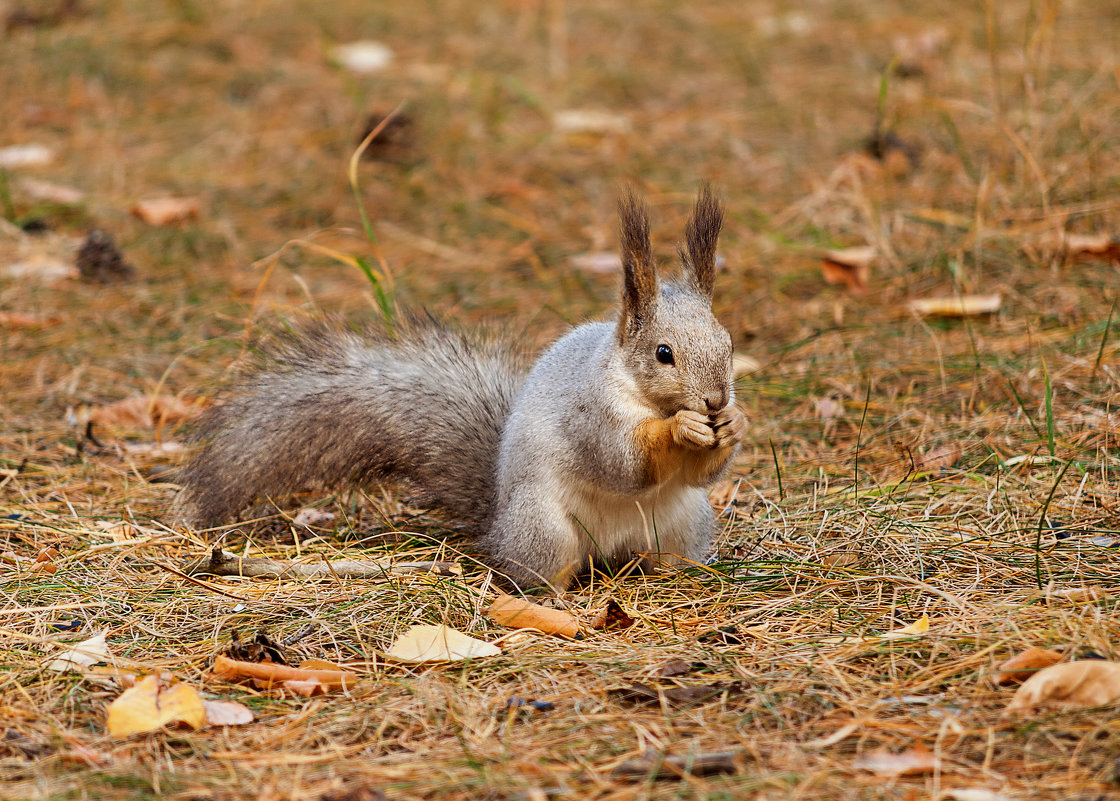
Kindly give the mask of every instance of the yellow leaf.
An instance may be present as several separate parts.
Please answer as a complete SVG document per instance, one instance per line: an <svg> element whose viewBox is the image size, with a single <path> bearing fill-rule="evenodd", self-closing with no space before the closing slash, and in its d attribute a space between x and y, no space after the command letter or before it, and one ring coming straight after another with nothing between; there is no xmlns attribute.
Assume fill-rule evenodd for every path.
<svg viewBox="0 0 1120 801"><path fill-rule="evenodd" d="M184 723L197 730L206 724L206 713L202 700L195 689L189 685L180 683L162 690L159 677L151 675L143 678L111 703L108 710L108 731L112 737L124 737L158 730L171 723Z"/></svg>
<svg viewBox="0 0 1120 801"><path fill-rule="evenodd" d="M881 639L894 639L925 634L929 631L930 625L928 615L923 615L920 619L902 628L885 633Z"/></svg>
<svg viewBox="0 0 1120 801"><path fill-rule="evenodd" d="M473 658L494 656L501 653L499 648L491 644L471 637L444 625L421 625L412 627L399 637L385 656L395 661L413 663L457 661Z"/></svg>

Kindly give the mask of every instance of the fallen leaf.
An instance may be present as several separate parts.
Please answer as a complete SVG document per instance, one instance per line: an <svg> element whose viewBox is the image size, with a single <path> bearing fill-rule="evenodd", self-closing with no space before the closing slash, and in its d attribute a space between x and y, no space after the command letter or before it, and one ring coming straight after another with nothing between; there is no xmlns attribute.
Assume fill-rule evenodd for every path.
<svg viewBox="0 0 1120 801"><path fill-rule="evenodd" d="M1110 593L1102 587L1091 585L1076 587L1048 591L1047 596L1048 600L1063 602L1072 604L1093 603L1110 597Z"/></svg>
<svg viewBox="0 0 1120 801"><path fill-rule="evenodd" d="M559 133L567 135L592 135L625 134L631 130L631 122L628 117L610 112L587 109L569 109L556 112L553 119L554 129Z"/></svg>
<svg viewBox="0 0 1120 801"><path fill-rule="evenodd" d="M580 631L580 625L576 618L566 611L547 608L529 601L502 594L486 609L486 615L498 624L512 628L531 628L546 634L556 634L570 638L576 637Z"/></svg>
<svg viewBox="0 0 1120 801"><path fill-rule="evenodd" d="M957 463L961 456L961 449L959 443L951 442L932 449L923 454L918 455L915 459L915 470L920 471L937 472L945 468L951 467Z"/></svg>
<svg viewBox="0 0 1120 801"><path fill-rule="evenodd" d="M824 422L832 421L843 416L844 410L841 402L832 398L819 398L815 402L817 416Z"/></svg>
<svg viewBox="0 0 1120 801"><path fill-rule="evenodd" d="M821 254L821 269L825 282L831 284L840 284L854 293L862 293L867 291L872 267L877 255L877 250L873 245L839 250L828 250Z"/></svg>
<svg viewBox="0 0 1120 801"><path fill-rule="evenodd" d="M1005 709L1003 715L1008 716L1033 712L1039 708L1084 708L1108 705L1120 701L1120 663L1100 660L1081 660L1053 665L1037 672L1021 685Z"/></svg>
<svg viewBox="0 0 1120 801"><path fill-rule="evenodd" d="M820 639L820 643L841 645L846 644L873 644L886 641L924 635L930 628L928 615L923 615L920 619L911 624L898 629L887 632L882 635L861 637L855 636L843 636L825 637Z"/></svg>
<svg viewBox="0 0 1120 801"><path fill-rule="evenodd" d="M693 670L693 663L679 658L669 660L662 665L658 672L658 676L665 678L673 677L688 674Z"/></svg>
<svg viewBox="0 0 1120 801"><path fill-rule="evenodd" d="M820 560L821 564L829 567L844 568L852 567L858 565L860 558L859 553L854 551L842 551L832 552L822 555Z"/></svg>
<svg viewBox="0 0 1120 801"><path fill-rule="evenodd" d="M635 622L613 598L592 620L589 625L592 629L601 630L623 629L631 627Z"/></svg>
<svg viewBox="0 0 1120 801"><path fill-rule="evenodd" d="M997 294L988 295L967 295L935 298L915 299L910 302L910 309L923 316L962 317L996 313L1001 307L1002 303L1002 297Z"/></svg>
<svg viewBox="0 0 1120 801"><path fill-rule="evenodd" d="M627 760L617 766L612 772L612 777L620 779L679 779L686 775L702 776L734 773L739 770L736 762L737 752L696 752L683 755L669 756L650 748L640 757Z"/></svg>
<svg viewBox="0 0 1120 801"><path fill-rule="evenodd" d="M1014 801L1016 800L1012 797L987 788L954 788L944 790L940 797L946 799L952 799L952 801Z"/></svg>
<svg viewBox="0 0 1120 801"><path fill-rule="evenodd" d="M205 712L205 721L208 726L220 726L243 725L253 722L254 714L250 709L239 702L222 700L207 700L202 701Z"/></svg>
<svg viewBox="0 0 1120 801"><path fill-rule="evenodd" d="M471 637L444 625L418 625L410 628L396 640L385 656L395 661L413 663L459 661L467 659L488 657L498 655L502 652L497 646Z"/></svg>
<svg viewBox="0 0 1120 801"><path fill-rule="evenodd" d="M92 410L88 418L98 425L129 429L149 429L193 418L201 412L201 408L173 396L165 395L136 395Z"/></svg>
<svg viewBox="0 0 1120 801"><path fill-rule="evenodd" d="M278 686L296 696L308 698L327 694L332 688L318 680L312 679L306 680L287 680L280 682Z"/></svg>
<svg viewBox="0 0 1120 801"><path fill-rule="evenodd" d="M1092 235L1074 234L1065 234L1064 241L1067 260L1115 260L1120 259L1120 239L1108 233Z"/></svg>
<svg viewBox="0 0 1120 801"><path fill-rule="evenodd" d="M174 197L168 196L144 199L137 202L131 210L132 215L151 225L163 226L199 217L201 208L201 200L193 197Z"/></svg>
<svg viewBox="0 0 1120 801"><path fill-rule="evenodd" d="M46 317L39 315L0 311L0 326L12 328L42 328L57 325L62 319L58 317Z"/></svg>
<svg viewBox="0 0 1120 801"><path fill-rule="evenodd" d="M923 614L923 616L915 622L900 629L890 631L881 636L885 640L917 636L928 633L930 626L928 615Z"/></svg>
<svg viewBox="0 0 1120 801"><path fill-rule="evenodd" d="M157 676L151 675L143 678L113 701L108 708L108 731L111 736L120 738L158 730L171 723L183 723L195 729L201 729L206 724L206 712L201 698L192 686L180 683L164 688Z"/></svg>
<svg viewBox="0 0 1120 801"><path fill-rule="evenodd" d="M228 680L243 678L252 678L266 688L287 681L313 681L321 683L332 689L347 689L357 682L358 674L350 671L330 669L299 668L267 662L250 662L234 660L219 654L215 659L211 672L216 677Z"/></svg>
<svg viewBox="0 0 1120 801"><path fill-rule="evenodd" d="M58 567L53 561L59 554L56 548L50 547L41 550L35 559L30 571L40 573L53 574L57 572Z"/></svg>
<svg viewBox="0 0 1120 801"><path fill-rule="evenodd" d="M60 672L81 671L97 663L110 661L112 657L106 639L106 632L103 631L75 645L71 646L61 655L48 664L47 669Z"/></svg>
<svg viewBox="0 0 1120 801"><path fill-rule="evenodd" d="M1060 652L1033 647L1027 649L1004 661L994 672L991 679L993 684L997 686L1009 686L1023 683L1041 670L1059 662L1063 656Z"/></svg>
<svg viewBox="0 0 1120 801"><path fill-rule="evenodd" d="M859 721L846 724L828 736L805 742L802 747L808 749L823 749L840 742L859 730L863 725L863 721Z"/></svg>
<svg viewBox="0 0 1120 801"><path fill-rule="evenodd" d="M39 281L46 283L52 283L79 277L79 272L72 264L46 252L26 254L19 260L0 267L0 276L14 279Z"/></svg>
<svg viewBox="0 0 1120 801"><path fill-rule="evenodd" d="M12 169L16 168L46 166L54 160L54 151L47 146L36 144L26 144L24 145L14 145L0 148L0 168Z"/></svg>
<svg viewBox="0 0 1120 801"><path fill-rule="evenodd" d="M590 273L603 274L613 274L621 271L621 257L616 251L599 251L574 255L569 258L569 264L576 269Z"/></svg>
<svg viewBox="0 0 1120 801"><path fill-rule="evenodd" d="M620 702L638 705L656 705L661 703L662 699L670 706L679 707L689 707L712 699L723 693L727 686L720 684L686 687L677 687L657 688L641 683L635 683L628 686L612 689L607 692Z"/></svg>
<svg viewBox="0 0 1120 801"><path fill-rule="evenodd" d="M19 180L19 187L34 200L65 205L77 205L83 202L86 194L79 190L68 186L26 177Z"/></svg>
<svg viewBox="0 0 1120 801"><path fill-rule="evenodd" d="M884 747L864 753L853 760L852 766L857 769L871 772L879 776L890 777L925 774L940 770L941 760L921 742L917 742L912 748L894 755Z"/></svg>
<svg viewBox="0 0 1120 801"><path fill-rule="evenodd" d="M393 61L393 51L386 45L376 41L363 40L335 46L331 52L333 60L350 71L358 73L372 73L384 70Z"/></svg>

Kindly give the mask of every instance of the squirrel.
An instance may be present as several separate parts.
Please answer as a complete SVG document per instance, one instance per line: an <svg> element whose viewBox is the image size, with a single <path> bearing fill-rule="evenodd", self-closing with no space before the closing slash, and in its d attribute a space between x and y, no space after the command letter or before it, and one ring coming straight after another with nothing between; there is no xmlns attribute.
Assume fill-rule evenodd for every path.
<svg viewBox="0 0 1120 801"><path fill-rule="evenodd" d="M737 449L746 423L733 398L731 336L711 312L717 242L724 218L720 204L707 186L702 187L679 248L682 275L659 282L652 254L649 217L643 202L627 189L619 202L623 288L617 321L581 323L549 347L526 374L509 346L483 337L460 335L432 318L413 316L393 330L358 333L322 323L290 330L269 353L270 364L257 368L204 415L198 436L203 444L181 471L174 513L178 523L210 527L232 518L256 498L279 495L312 484L337 485L349 480L407 479L419 489L423 501L479 535L478 545L491 564L522 590L545 585L561 589L593 562L614 567L631 561L634 552L660 554L667 563L703 563L710 555L715 523L706 488L723 474Z"/></svg>

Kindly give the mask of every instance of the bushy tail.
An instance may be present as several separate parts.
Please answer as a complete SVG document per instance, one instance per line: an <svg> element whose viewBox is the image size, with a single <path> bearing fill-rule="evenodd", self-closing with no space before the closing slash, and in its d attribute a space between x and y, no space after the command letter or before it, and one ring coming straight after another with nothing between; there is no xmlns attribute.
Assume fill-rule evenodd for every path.
<svg viewBox="0 0 1120 801"><path fill-rule="evenodd" d="M182 487L173 514L178 522L209 526L228 521L257 497L276 497L303 487L384 478L411 479L427 504L445 510L458 522L482 530L491 514L500 439L511 405L524 377L508 349L494 343L469 341L428 318L405 321L392 339L381 331L361 335L322 323L285 334L266 353L267 363L252 372L205 416L200 427L202 446L178 476Z"/></svg>

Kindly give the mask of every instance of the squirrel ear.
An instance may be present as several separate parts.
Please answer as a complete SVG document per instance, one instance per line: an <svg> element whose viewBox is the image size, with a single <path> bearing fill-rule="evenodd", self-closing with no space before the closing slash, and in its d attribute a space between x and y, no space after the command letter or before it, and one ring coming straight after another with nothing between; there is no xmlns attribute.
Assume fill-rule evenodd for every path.
<svg viewBox="0 0 1120 801"><path fill-rule="evenodd" d="M629 187L624 192L619 202L621 253L624 276L621 311L618 330L619 338L622 342L639 331L649 318L658 295L657 279L651 251L649 216L643 203Z"/></svg>
<svg viewBox="0 0 1120 801"><path fill-rule="evenodd" d="M710 298L713 294L715 274L715 261L718 238L723 224L723 212L719 201L713 194L709 185L705 184L701 188L696 204L685 228L686 246L682 245L679 249L679 254L685 269L685 274L690 283L699 291Z"/></svg>

